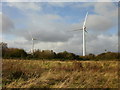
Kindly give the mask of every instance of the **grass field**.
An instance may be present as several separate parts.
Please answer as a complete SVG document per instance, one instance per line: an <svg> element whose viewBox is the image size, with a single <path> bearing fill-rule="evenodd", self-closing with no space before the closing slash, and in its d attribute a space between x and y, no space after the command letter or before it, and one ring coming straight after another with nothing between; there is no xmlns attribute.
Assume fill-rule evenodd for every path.
<svg viewBox="0 0 120 90"><path fill-rule="evenodd" d="M118 88L118 61L50 61L44 60L46 61L40 60L3 60L2 72L3 74L2 78L3 84L2 86L8 88Z"/></svg>

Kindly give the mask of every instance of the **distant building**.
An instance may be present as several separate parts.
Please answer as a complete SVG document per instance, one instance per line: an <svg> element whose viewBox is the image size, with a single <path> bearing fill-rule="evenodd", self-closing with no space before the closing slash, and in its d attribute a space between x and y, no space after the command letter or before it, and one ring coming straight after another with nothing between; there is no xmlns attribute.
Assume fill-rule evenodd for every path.
<svg viewBox="0 0 120 90"><path fill-rule="evenodd" d="M8 48L7 43L1 42L0 44L0 48L4 49Z"/></svg>

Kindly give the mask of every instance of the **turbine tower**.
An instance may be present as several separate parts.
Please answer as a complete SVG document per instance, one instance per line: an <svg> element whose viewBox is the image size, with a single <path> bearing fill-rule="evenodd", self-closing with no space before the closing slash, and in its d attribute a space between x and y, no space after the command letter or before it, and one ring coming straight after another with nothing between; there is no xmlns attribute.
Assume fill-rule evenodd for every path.
<svg viewBox="0 0 120 90"><path fill-rule="evenodd" d="M34 40L36 40L36 39L32 37L32 54L33 54L35 49L34 46Z"/></svg>
<svg viewBox="0 0 120 90"><path fill-rule="evenodd" d="M87 32L86 28L85 24L86 26L87 15L88 17L88 13L87 11L85 18L83 25L83 29L82 27L83 31L83 56L87 55L86 54L86 43L85 32Z"/></svg>
<svg viewBox="0 0 120 90"><path fill-rule="evenodd" d="M31 50L33 55L34 53L34 49L35 51L34 44L34 40L38 40L34 38L33 38L32 34L29 32L30 38L31 36L32 44L32 49Z"/></svg>
<svg viewBox="0 0 120 90"><path fill-rule="evenodd" d="M77 31L82 30L83 32L83 56L87 55L86 54L86 43L85 32L87 32L86 27L86 22L88 14L88 12L87 12L85 17L82 29L77 29L73 31Z"/></svg>

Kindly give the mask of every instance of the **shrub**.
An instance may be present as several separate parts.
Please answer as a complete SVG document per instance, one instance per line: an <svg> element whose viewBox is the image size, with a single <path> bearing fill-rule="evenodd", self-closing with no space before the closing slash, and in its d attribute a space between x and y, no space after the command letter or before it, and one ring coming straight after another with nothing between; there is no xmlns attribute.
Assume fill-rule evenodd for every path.
<svg viewBox="0 0 120 90"><path fill-rule="evenodd" d="M4 51L2 55L4 55L1 57L6 58L21 58L21 59L26 57L27 55L27 53L22 49L13 48L10 48L3 50Z"/></svg>
<svg viewBox="0 0 120 90"><path fill-rule="evenodd" d="M109 60L118 59L119 57L118 58L118 53L112 52L108 52L106 53L102 53L96 56L96 59L105 60Z"/></svg>

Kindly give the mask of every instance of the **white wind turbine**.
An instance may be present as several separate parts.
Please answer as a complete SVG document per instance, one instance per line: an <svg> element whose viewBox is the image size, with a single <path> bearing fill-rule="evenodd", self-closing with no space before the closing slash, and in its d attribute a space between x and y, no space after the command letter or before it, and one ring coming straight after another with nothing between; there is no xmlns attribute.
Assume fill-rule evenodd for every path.
<svg viewBox="0 0 120 90"><path fill-rule="evenodd" d="M31 51L32 49L32 54L34 54L34 49L35 51L34 44L34 40L38 40L34 38L33 37L32 35L29 31L30 38L31 36L32 43L32 47Z"/></svg>
<svg viewBox="0 0 120 90"><path fill-rule="evenodd" d="M83 56L87 55L86 54L86 43L85 32L87 32L86 27L86 22L88 14L88 12L87 12L85 17L82 29L77 29L73 31L83 30Z"/></svg>

